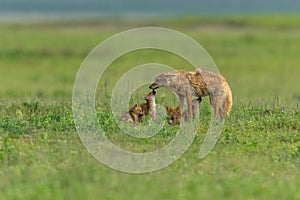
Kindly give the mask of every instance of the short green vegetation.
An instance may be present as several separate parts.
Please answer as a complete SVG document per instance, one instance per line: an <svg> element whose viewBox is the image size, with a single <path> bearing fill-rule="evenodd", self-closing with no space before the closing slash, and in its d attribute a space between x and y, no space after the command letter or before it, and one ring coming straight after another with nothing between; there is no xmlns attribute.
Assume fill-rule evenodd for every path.
<svg viewBox="0 0 300 200"><path fill-rule="evenodd" d="M280 17L259 17L187 17L157 21L135 22L101 20L77 22L0 23L0 72L1 76L0 93L0 199L193 199L300 199L300 169L300 86L299 82L300 66L300 16ZM157 172L145 174L127 174L110 169L91 156L81 142L75 128L72 112L72 89L76 74L83 60L96 45L113 34L131 28L145 26L161 26L177 30L190 36L196 40L207 50L230 85L234 96L234 105L230 117L226 120L221 137L212 152L204 159L198 159L198 153L209 124L211 109L206 97L200 106L200 121L198 133L192 145L182 157L170 166ZM109 106L112 87L125 71L135 66L151 62L163 63L178 69L191 69L187 62L173 54L151 50L142 50L125 55L116 60L105 73L97 88L97 113L99 124L106 129L108 137L117 144L126 149L139 152L145 152L160 148L171 140L178 127L165 126L155 137L146 139L136 139L122 133L113 119ZM161 88L157 95L157 104L176 106L175 96ZM132 96L131 102L143 102L142 96L150 91L145 85Z"/></svg>

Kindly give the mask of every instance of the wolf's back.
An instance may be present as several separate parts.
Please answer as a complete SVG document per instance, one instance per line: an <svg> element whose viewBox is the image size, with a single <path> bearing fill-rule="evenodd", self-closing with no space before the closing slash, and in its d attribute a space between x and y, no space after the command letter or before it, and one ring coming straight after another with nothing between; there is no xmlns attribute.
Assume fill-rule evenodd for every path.
<svg viewBox="0 0 300 200"><path fill-rule="evenodd" d="M194 78L198 76L198 80L204 81L205 83L201 85L205 85L208 95L213 95L211 96L217 95L220 100L222 105L222 109L226 116L229 116L232 106L232 93L230 88L226 80L222 75L204 70L202 69L197 69L195 70L195 74ZM204 88L201 91L203 95L205 93ZM223 93L224 95L219 96L220 93Z"/></svg>

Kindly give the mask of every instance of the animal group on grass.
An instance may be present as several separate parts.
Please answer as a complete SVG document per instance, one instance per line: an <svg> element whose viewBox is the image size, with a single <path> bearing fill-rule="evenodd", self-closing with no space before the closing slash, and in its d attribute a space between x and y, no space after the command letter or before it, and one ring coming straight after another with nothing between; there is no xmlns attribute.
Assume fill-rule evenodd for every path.
<svg viewBox="0 0 300 200"><path fill-rule="evenodd" d="M202 97L209 96L210 103L214 110L214 115L215 119L220 121L229 115L232 105L232 93L228 84L225 78L219 74L202 69L196 69L193 71L177 71L161 73L155 79L154 83L149 86L152 91L144 97L147 103L141 104L136 104L130 108L128 112L124 113L121 117L122 120L130 121L134 125L141 123L144 116L150 116L155 123L157 120L155 98L156 92L155 90L162 87L166 87L172 91L178 96L179 102L179 107L172 107L166 106L167 115L170 117L169 124L172 125L180 124L183 120L188 121L199 116L199 105L202 101ZM187 104L187 110L183 111L185 99ZM196 99L192 99L193 96L197 97Z"/></svg>

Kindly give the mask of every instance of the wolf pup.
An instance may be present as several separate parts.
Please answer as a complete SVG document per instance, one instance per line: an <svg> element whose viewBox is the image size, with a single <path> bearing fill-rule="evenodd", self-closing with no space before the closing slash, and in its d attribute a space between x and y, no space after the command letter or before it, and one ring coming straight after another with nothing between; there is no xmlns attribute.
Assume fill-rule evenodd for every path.
<svg viewBox="0 0 300 200"><path fill-rule="evenodd" d="M179 99L179 104L180 110L182 110L185 97L187 102L188 108L188 120L193 117L192 108L192 96L202 97L209 96L210 102L214 109L214 115L216 120L221 120L225 118L225 116L229 116L230 111L232 106L232 94L229 86L225 78L218 74L201 69L196 69L190 72L186 71L180 71L168 72L162 73L155 78L155 82L148 87L151 89L156 89L160 87L166 87L176 93Z"/></svg>
<svg viewBox="0 0 300 200"><path fill-rule="evenodd" d="M134 125L136 125L140 123L143 115L143 109L141 105L137 104L136 104L132 107L131 107L129 111L125 113L121 116L121 120L125 121L129 121Z"/></svg>
<svg viewBox="0 0 300 200"><path fill-rule="evenodd" d="M172 118L167 122L171 125L180 124L180 123L183 117L184 121L188 121L188 110L185 110L182 115L179 107L175 108L167 106L166 105L167 114ZM193 118L195 118L199 116L199 104L201 103L202 99L201 97L198 98L193 100L192 102Z"/></svg>
<svg viewBox="0 0 300 200"><path fill-rule="evenodd" d="M144 116L148 116L149 115L155 123L156 122L157 122L156 108L155 97L156 93L155 90L151 90L153 91L151 92L145 96L143 97L146 101L146 103L142 104L141 104Z"/></svg>
<svg viewBox="0 0 300 200"><path fill-rule="evenodd" d="M177 108L173 107L166 106L167 115L171 116L170 117L170 121L169 119L168 124L173 125L177 125L181 123L182 119L182 113L179 106Z"/></svg>

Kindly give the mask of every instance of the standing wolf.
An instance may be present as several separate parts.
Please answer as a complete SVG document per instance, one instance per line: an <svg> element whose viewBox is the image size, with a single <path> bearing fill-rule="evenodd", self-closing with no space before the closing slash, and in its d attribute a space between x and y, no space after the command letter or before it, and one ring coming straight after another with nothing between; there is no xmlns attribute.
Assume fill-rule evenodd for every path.
<svg viewBox="0 0 300 200"><path fill-rule="evenodd" d="M192 118L193 115L192 110L192 96L202 97L209 96L211 105L213 106L215 119L220 120L224 119L226 115L228 117L232 106L232 94L229 86L225 78L218 74L201 69L197 69L191 72L185 71L180 71L168 72L162 73L155 78L155 82L148 88L155 89L161 87L166 87L170 89L177 94L179 99L179 103L180 111L182 111L185 97L186 98L188 107L188 119Z"/></svg>

